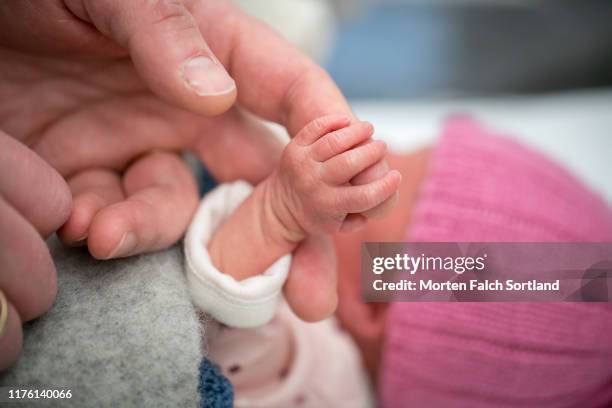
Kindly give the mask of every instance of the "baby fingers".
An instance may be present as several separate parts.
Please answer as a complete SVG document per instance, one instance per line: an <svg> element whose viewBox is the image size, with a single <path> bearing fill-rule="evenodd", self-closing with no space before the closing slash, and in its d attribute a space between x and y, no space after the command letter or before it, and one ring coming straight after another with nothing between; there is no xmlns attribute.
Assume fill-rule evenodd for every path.
<svg viewBox="0 0 612 408"><path fill-rule="evenodd" d="M354 177L366 169L383 159L387 151L385 142L378 140L363 144L331 158L323 164L323 171L322 176L325 181L336 185L347 183Z"/></svg>
<svg viewBox="0 0 612 408"><path fill-rule="evenodd" d="M319 139L312 146L312 156L314 160L321 161L325 161L348 150L353 147L368 140L372 136L374 129L370 123L366 122L358 122L351 125L327 134Z"/></svg>
<svg viewBox="0 0 612 408"><path fill-rule="evenodd" d="M336 201L338 210L347 213L360 213L375 207L386 200L394 194L397 190L401 181L401 174L396 170L391 170L383 177L367 184L355 186L344 186L337 189Z"/></svg>
<svg viewBox="0 0 612 408"><path fill-rule="evenodd" d="M311 145L323 136L331 132L344 128L350 124L351 120L347 116L341 115L329 115L314 120L309 123L299 132L297 134L294 139L297 144L304 146Z"/></svg>

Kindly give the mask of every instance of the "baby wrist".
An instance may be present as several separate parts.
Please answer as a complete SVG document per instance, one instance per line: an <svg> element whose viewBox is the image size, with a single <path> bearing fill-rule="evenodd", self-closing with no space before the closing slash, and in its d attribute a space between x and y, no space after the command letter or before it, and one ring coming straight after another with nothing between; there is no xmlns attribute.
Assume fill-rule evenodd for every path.
<svg viewBox="0 0 612 408"><path fill-rule="evenodd" d="M269 236L276 236L283 242L289 245L295 246L305 238L307 234L303 229L295 216L295 211L291 202L289 187L285 186L279 176L278 172L275 172L260 185L264 195L265 208L267 221L267 225L274 229Z"/></svg>
<svg viewBox="0 0 612 408"><path fill-rule="evenodd" d="M239 281L217 269L211 260L207 247L216 230L240 205L252 193L252 188L247 182L239 181L229 184L220 185L204 197L191 223L184 240L187 278L194 304L217 320L232 327L255 327L266 323L272 318L281 295L281 290L287 276L291 262L291 254L285 255L279 259L262 274Z"/></svg>

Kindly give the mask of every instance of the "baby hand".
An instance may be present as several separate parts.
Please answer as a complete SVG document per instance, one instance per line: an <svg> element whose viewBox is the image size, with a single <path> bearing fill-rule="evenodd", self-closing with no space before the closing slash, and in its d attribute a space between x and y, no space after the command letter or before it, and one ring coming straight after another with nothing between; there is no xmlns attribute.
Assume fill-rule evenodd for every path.
<svg viewBox="0 0 612 408"><path fill-rule="evenodd" d="M351 179L383 159L386 153L386 144L382 141L372 141L373 126L365 121L352 123L348 117L334 115L317 119L305 126L286 147L282 155L279 167L270 179L271 183L270 205L288 233L288 239L296 242L304 238L305 234L326 233L351 230L365 222L365 217L359 214L377 206L393 195L398 189L402 177L398 171L392 170L379 179L363 185L350 185Z"/></svg>

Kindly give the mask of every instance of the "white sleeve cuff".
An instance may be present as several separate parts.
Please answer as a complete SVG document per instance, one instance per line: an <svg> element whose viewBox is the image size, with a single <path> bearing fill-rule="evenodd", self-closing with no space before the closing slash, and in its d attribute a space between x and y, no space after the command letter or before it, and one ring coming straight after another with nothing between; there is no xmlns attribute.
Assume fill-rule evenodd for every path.
<svg viewBox="0 0 612 408"><path fill-rule="evenodd" d="M211 261L207 246L214 232L237 208L252 191L252 187L244 181L237 181L232 183L220 185L204 196L189 227L184 242L187 278L194 303L201 309L222 323L229 326L242 328L259 326L271 321L281 296L281 290L287 276L291 262L291 254L283 256L262 274L240 281L217 270ZM238 251L234 256L242 256Z"/></svg>

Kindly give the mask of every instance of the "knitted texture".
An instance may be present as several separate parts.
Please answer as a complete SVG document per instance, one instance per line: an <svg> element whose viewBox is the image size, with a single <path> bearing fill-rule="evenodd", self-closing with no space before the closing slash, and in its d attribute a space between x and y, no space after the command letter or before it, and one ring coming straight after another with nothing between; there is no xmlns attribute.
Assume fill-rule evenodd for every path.
<svg viewBox="0 0 612 408"><path fill-rule="evenodd" d="M233 405L233 387L227 378L222 375L219 367L204 357L200 365L199 383L198 388L201 397L200 404L200 408L231 408Z"/></svg>
<svg viewBox="0 0 612 408"><path fill-rule="evenodd" d="M394 303L389 308L387 330L379 381L380 402L383 407L488 407L535 406L540 407L607 406L612 403L612 304L559 303ZM448 123L433 154L428 174L408 232L408 240L416 242L437 241L612 242L612 214L607 205L566 171L548 159L510 140L494 134L467 119L455 119Z"/></svg>
<svg viewBox="0 0 612 408"><path fill-rule="evenodd" d="M206 167L198 163L195 169L196 177L198 185L198 189L201 197L216 187L218 183L211 174Z"/></svg>

